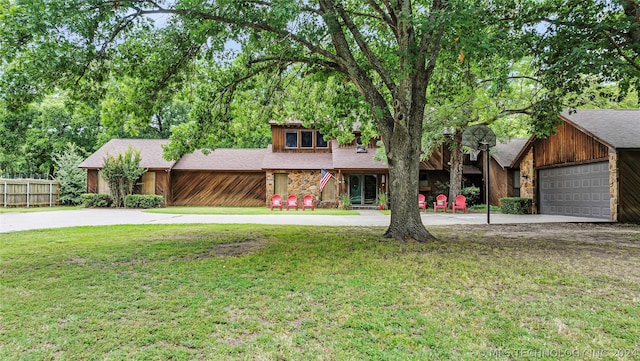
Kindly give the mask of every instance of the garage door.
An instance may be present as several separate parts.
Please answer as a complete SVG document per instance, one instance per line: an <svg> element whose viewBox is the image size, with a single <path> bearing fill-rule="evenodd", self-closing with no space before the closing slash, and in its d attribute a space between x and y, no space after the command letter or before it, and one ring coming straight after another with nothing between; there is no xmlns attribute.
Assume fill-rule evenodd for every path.
<svg viewBox="0 0 640 361"><path fill-rule="evenodd" d="M610 217L609 169L608 162L603 162L565 167L539 170L540 192L540 214L554 214L587 217L606 218Z"/></svg>

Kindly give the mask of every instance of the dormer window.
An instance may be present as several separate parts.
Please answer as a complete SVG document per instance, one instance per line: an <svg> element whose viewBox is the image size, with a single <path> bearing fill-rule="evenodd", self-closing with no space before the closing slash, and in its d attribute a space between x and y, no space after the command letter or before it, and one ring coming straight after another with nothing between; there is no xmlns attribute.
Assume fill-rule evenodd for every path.
<svg viewBox="0 0 640 361"><path fill-rule="evenodd" d="M326 148L328 147L328 143L324 138L321 132L316 132L316 148Z"/></svg>
<svg viewBox="0 0 640 361"><path fill-rule="evenodd" d="M287 131L285 135L285 147L288 148L298 148L298 132L296 131Z"/></svg>
<svg viewBox="0 0 640 361"><path fill-rule="evenodd" d="M301 136L301 148L313 148L313 131L302 131L300 132Z"/></svg>
<svg viewBox="0 0 640 361"><path fill-rule="evenodd" d="M315 130L304 130L289 130L285 131L285 149L309 149L311 150L315 148L329 148L328 142L324 140L323 135L319 132Z"/></svg>

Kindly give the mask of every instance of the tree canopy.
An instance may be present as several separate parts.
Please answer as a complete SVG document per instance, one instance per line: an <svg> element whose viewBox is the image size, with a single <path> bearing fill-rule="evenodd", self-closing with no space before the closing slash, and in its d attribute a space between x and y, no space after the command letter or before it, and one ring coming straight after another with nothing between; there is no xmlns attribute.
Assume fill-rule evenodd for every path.
<svg viewBox="0 0 640 361"><path fill-rule="evenodd" d="M75 0L50 0L42 2L2 0L0 89L8 109L19 109L53 88L69 89L72 98L99 100L107 109L101 117L104 123L115 122L128 129L140 129L154 121L167 124L163 112L180 98L188 103L188 119L175 127L173 148L168 150L175 155L203 146L221 144L219 135L232 128L234 118L258 119L233 106L234 98L268 108L270 117L284 118L286 114L307 118L320 128L349 129L348 123L366 124L383 139L388 163L393 211L387 235L395 238L424 240L432 237L422 223L415 203L425 124L430 121L427 110L445 100L478 99L500 93L520 60L529 55L535 67L533 77L544 91L528 111L540 133L550 132L568 94L578 92L589 84L588 79L616 81L623 93L633 86L638 87L638 3L634 0L433 0L413 1L366 0L267 1L241 0L196 1L192 0L153 1ZM306 110L287 90L290 86L297 90L298 96L329 96ZM474 93L480 83L489 93Z"/></svg>

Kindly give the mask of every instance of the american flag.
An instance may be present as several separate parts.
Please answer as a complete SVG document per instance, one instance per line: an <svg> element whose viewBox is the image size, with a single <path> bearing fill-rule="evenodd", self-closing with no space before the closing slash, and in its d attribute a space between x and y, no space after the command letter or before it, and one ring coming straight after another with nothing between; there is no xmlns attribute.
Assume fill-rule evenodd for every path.
<svg viewBox="0 0 640 361"><path fill-rule="evenodd" d="M325 169L321 169L320 189L320 192L322 192L324 188L329 181L332 177L332 174Z"/></svg>

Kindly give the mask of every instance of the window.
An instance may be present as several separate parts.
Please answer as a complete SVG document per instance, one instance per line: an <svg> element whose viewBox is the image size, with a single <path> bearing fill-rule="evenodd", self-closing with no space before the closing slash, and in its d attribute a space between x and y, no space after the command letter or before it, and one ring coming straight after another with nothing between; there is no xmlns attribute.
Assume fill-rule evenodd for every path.
<svg viewBox="0 0 640 361"><path fill-rule="evenodd" d="M313 131L301 131L301 147L304 148L312 148L313 146Z"/></svg>
<svg viewBox="0 0 640 361"><path fill-rule="evenodd" d="M285 144L286 148L297 148L298 146L298 132L286 132L285 137Z"/></svg>
<svg viewBox="0 0 640 361"><path fill-rule="evenodd" d="M324 138L322 134L320 132L316 132L316 147L319 148L326 148L328 147L328 143L327 142Z"/></svg>

